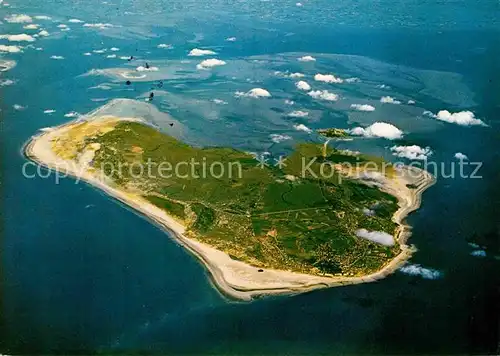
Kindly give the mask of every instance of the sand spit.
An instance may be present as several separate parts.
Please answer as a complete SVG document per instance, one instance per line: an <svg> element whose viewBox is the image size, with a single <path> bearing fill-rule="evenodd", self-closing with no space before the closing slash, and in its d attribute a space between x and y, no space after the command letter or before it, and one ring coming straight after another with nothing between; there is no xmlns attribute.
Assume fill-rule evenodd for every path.
<svg viewBox="0 0 500 356"><path fill-rule="evenodd" d="M419 208L422 193L436 181L430 174L417 168L405 167L399 168L397 178L386 179L380 185L381 189L398 198L399 208L392 219L399 225L396 237L401 245L401 253L378 271L369 275L358 277L324 277L279 270L266 269L260 273L258 268L230 258L227 254L199 241L185 236L185 227L165 212L138 195L124 190L97 174L92 172L84 162L63 159L52 150L52 141L84 120L81 118L50 130L45 130L33 137L25 146L25 154L29 159L48 168L74 177L102 190L109 195L129 206L169 232L171 237L198 258L210 273L214 285L226 296L240 300L250 300L259 296L281 294L294 294L321 288L371 282L381 279L392 273L407 261L415 249L405 243L411 234L411 228L403 220L411 212ZM98 121L109 120L135 120L104 117ZM408 184L412 185L412 189L408 188Z"/></svg>

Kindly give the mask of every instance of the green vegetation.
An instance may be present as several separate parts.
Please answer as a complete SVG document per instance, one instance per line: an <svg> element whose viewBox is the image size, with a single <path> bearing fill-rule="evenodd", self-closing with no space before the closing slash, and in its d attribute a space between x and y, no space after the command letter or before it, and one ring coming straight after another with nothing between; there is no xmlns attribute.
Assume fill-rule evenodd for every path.
<svg viewBox="0 0 500 356"><path fill-rule="evenodd" d="M315 274L337 274L360 275L378 270L398 253L399 246L386 247L355 236L355 230L362 228L393 233L396 227L391 218L397 207L397 200L392 196L356 181L338 177L339 173L333 170L330 176L320 175L323 162L363 162L367 157L349 155L329 147L324 158L322 145L310 144L299 145L294 153L288 157L282 169L272 166L259 167L252 155L228 148L195 148L144 124L132 122L119 122L114 130L85 137L85 144L99 143L93 162L94 169L103 169L113 181L123 187L140 193L149 201L185 223L188 235L226 252L233 258L244 261L260 268L275 268ZM213 162L220 162L225 168L225 174L218 178L219 169L209 172ZM309 174L303 175L303 162L311 162ZM139 175L140 164L150 168ZM375 214L365 214L362 210L374 209ZM195 165L186 164L178 165L179 162L199 162Z"/></svg>
<svg viewBox="0 0 500 356"><path fill-rule="evenodd" d="M181 219L186 219L185 209L184 205L173 201L167 198L161 198L157 196L151 195L145 196L145 198L153 204L162 209L166 211L170 214Z"/></svg>
<svg viewBox="0 0 500 356"><path fill-rule="evenodd" d="M198 231L204 233L210 230L216 219L215 211L213 209L206 206L200 203L194 203L190 206L196 215L196 220L193 225L193 228Z"/></svg>
<svg viewBox="0 0 500 356"><path fill-rule="evenodd" d="M338 138L347 137L350 135L344 129L332 128L328 128L326 129L320 129L316 131L319 133L319 134L329 138Z"/></svg>

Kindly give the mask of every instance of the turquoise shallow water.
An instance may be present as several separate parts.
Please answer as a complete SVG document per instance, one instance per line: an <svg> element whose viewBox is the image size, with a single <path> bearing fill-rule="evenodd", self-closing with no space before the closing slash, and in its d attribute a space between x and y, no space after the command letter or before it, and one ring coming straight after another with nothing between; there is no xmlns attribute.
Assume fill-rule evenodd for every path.
<svg viewBox="0 0 500 356"><path fill-rule="evenodd" d="M1 353L55 353L147 351L158 353L402 353L438 352L442 353L493 352L498 339L498 260L471 256L467 238L498 228L499 129L498 4L490 1L427 2L405 1L399 3L380 1L354 5L350 2L304 1L301 8L292 1L247 2L243 1L138 1L106 2L20 1L7 7L0 5L0 17L19 14L51 16L52 20L32 19L51 34L28 44L4 41L0 44L25 46L22 53L0 53L1 58L15 60L17 65L0 77L14 83L1 86L2 291ZM422 208L408 219L415 229L411 240L419 249L410 262L438 271L442 278L431 280L398 272L384 280L373 284L317 291L294 297L267 298L250 303L228 302L212 287L201 265L157 227L89 186L66 179L56 185L54 179L24 179L22 145L39 129L68 121L64 114L74 111L86 113L117 97L142 100L154 88L154 106L176 119L186 141L198 145L228 145L249 151L287 153L296 142L319 139L292 127L299 123L311 128L367 126L377 120L389 122L404 130L406 142L433 148L433 161L452 163L454 152L464 152L472 159L483 162L482 179L441 179L425 194ZM466 127L443 123L421 114L425 109L435 113L442 109L453 111L471 110L490 127ZM301 72L315 89L327 89L342 96L338 102L330 103L313 99L295 89L294 82L284 72ZM187 52L196 47L214 50L227 64L207 72L195 69L202 58L187 57ZM394 158L388 149L393 143L383 139L359 139L341 146ZM147 62L160 69L128 87L117 74ZM361 82L342 85L319 83L311 79L315 73L334 73L342 78L357 77ZM274 95L269 99L234 98L234 92L263 86ZM2 34L38 33L19 24L3 21ZM377 107L374 113L352 112L351 103L366 103ZM402 105L380 104L379 98L387 95L402 100ZM308 118L290 118L285 115L292 110L308 110ZM269 134L289 135L291 139L275 145ZM109 29L84 27L83 23L110 23ZM300 63L297 58L310 54L318 59L313 63ZM105 54L82 55L106 47ZM172 44L172 49L156 48L160 44ZM213 99L226 100L227 105L214 104ZM133 63L118 58L134 55ZM61 32L61 22L72 29ZM67 22L72 18L82 19L82 23ZM42 113L49 108L57 111L51 114Z"/></svg>

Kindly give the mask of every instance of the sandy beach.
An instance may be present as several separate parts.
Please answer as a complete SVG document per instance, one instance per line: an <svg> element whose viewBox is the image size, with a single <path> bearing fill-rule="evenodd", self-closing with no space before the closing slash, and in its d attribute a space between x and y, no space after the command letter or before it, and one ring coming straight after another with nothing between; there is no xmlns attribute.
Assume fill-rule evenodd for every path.
<svg viewBox="0 0 500 356"><path fill-rule="evenodd" d="M198 258L207 269L216 288L226 296L239 300L250 300L259 296L267 295L300 293L314 289L371 282L381 279L394 272L410 258L414 248L406 244L411 232L411 227L406 224L404 220L407 215L420 207L422 193L436 181L429 173L413 167L401 167L397 178L383 180L380 188L398 199L399 207L392 219L398 224L396 237L401 247L401 253L378 271L369 275L357 277L324 277L279 270L266 270L259 272L258 268L230 258L227 254L199 241L185 236L185 227L166 213L137 194L123 190L89 170L79 162L63 159L53 151L51 142L60 135L82 120L77 120L51 129L47 129L32 138L26 145L24 151L26 156L33 161L50 169L55 170L83 181L103 191L110 196L124 203L166 230L172 238ZM414 189L406 187L410 183Z"/></svg>

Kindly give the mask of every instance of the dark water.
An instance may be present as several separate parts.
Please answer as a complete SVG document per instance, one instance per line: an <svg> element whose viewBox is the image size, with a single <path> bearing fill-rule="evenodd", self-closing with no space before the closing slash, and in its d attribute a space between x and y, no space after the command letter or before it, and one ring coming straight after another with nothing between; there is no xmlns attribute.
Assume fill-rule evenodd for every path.
<svg viewBox="0 0 500 356"><path fill-rule="evenodd" d="M119 352L260 354L471 353L495 353L498 349L499 318L499 262L490 255L484 259L471 256L468 238L499 229L500 94L499 55L498 5L488 1L422 2L373 2L366 6L303 1L306 13L287 17L280 9L295 4L282 1L251 6L229 1L216 1L212 9L208 3L174 2L179 8L169 15L167 2L120 2L115 10L95 2L67 4L55 1L42 5L34 1L21 1L16 9L0 8L2 17L12 13L45 14L58 18L80 17L90 22L119 22L118 10L153 12L123 19L123 37L113 37L92 31L36 41L45 51L27 51L19 55L3 55L18 62L16 67L1 76L17 80L13 86L1 87L1 142L2 312L1 353L67 353ZM85 113L102 105L88 98L136 97L149 89L147 83L134 91L98 91L87 89L102 82L102 78L76 76L107 64L93 56L90 63L73 58L91 49L116 45L132 54L136 47L147 49L157 43L176 43L172 57L185 56L185 49L211 44L233 35L239 40L224 53L224 59L289 52L355 54L400 66L459 73L473 94L474 105L450 105L422 93L407 93L419 98L427 110L472 110L490 126L483 128L447 125L431 131L409 134L408 138L433 148L436 162L452 162L454 152L462 152L483 162L482 179L441 179L425 193L423 206L408 218L415 231L410 241L419 247L411 262L441 271L441 279L430 280L398 273L373 284L323 290L292 297L272 297L246 303L228 302L214 289L201 266L154 225L90 187L66 178L56 185L54 179L27 179L22 176L22 146L37 129L68 121L62 114L74 110ZM368 150L382 153L385 143L375 139ZM196 33L204 33L202 44L186 44ZM140 35L139 27L160 35L161 39ZM186 116L180 118L189 127L202 125ZM58 62L47 58L54 53L68 58ZM56 115L43 115L42 110L56 108ZM11 107L16 103L28 107L20 112ZM20 26L8 28L8 33L21 33ZM175 26L162 23L175 17Z"/></svg>

